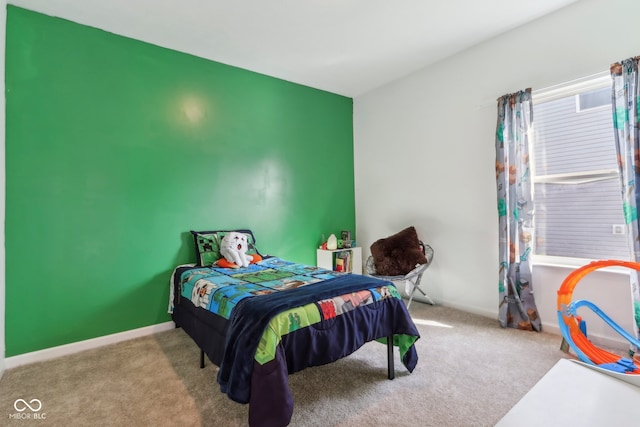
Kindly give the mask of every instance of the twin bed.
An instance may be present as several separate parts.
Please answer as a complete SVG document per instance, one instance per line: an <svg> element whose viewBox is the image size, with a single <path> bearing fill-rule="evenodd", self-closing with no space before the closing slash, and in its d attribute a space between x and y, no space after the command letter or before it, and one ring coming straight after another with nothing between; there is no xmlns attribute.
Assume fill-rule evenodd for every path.
<svg viewBox="0 0 640 427"><path fill-rule="evenodd" d="M220 258L219 243L227 231L223 231L192 232L198 258L198 263L176 267L171 278L170 311L177 327L181 327L201 349L201 366L205 355L219 368L217 379L221 391L234 401L249 404L249 425L254 426L284 426L289 424L293 411L293 401L288 385L288 375L309 367L327 364L349 355L369 341L377 340L388 345L388 377L394 379L393 346L398 347L403 365L411 372L415 368L418 358L414 344L419 334L398 291L392 284L369 276L339 273L270 256L263 256L261 261L239 268L220 268L214 262ZM249 230L233 230L244 233L249 241L249 253L257 253L253 233Z"/></svg>

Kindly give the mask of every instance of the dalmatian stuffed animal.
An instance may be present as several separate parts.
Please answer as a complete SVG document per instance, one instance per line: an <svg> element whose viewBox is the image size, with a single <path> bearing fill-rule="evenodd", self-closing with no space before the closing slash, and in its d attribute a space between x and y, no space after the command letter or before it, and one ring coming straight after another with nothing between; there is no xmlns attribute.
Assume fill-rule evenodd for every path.
<svg viewBox="0 0 640 427"><path fill-rule="evenodd" d="M247 267L253 259L251 256L247 254L248 246L247 237L245 234L237 232L230 232L222 238L220 250L220 254L228 261L239 267Z"/></svg>

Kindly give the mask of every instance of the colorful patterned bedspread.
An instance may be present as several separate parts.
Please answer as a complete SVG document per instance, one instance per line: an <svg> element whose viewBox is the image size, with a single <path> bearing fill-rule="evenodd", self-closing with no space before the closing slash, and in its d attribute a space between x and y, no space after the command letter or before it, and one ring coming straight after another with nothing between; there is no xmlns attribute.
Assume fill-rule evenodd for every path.
<svg viewBox="0 0 640 427"><path fill-rule="evenodd" d="M237 269L209 267L196 268L183 272L180 279L181 297L190 299L195 306L202 307L227 319L238 302L245 298L277 292L343 276L346 273L339 273L316 267L284 260L275 256L244 268ZM286 310L272 318L263 334L255 354L255 360L262 365L274 359L277 346L283 336L298 329L335 317L361 306L366 305L384 298L393 297L401 299L400 295L393 285L376 287L323 300ZM413 344L415 337L405 337L410 341L400 347L406 348Z"/></svg>
<svg viewBox="0 0 640 427"><path fill-rule="evenodd" d="M274 425L270 420L290 420L293 409L293 402L287 381L287 374L312 366L329 363L350 354L368 341L377 340L386 343L387 337L393 336L393 345L398 347L403 365L412 373L419 359L414 344L420 336L394 284L373 277L339 273L274 257L241 269L183 266L177 267L172 276L171 286L178 285L178 298L188 299L197 307L211 311L221 319L227 319L224 344L217 377L221 391L234 401L241 403L250 403L250 423ZM301 354L298 358L298 352L313 348L317 350ZM253 383L256 387L256 394L251 393ZM264 392L273 398L265 400ZM171 313L173 309L173 298L170 303ZM287 425L288 421L277 424Z"/></svg>
<svg viewBox="0 0 640 427"><path fill-rule="evenodd" d="M249 297L271 293L302 286L337 277L338 273L315 267L283 260L272 256L256 264L251 264L245 268L214 268L205 267L187 271L181 276L181 296L190 299L194 305L205 308L225 318L229 319L231 311L240 300Z"/></svg>

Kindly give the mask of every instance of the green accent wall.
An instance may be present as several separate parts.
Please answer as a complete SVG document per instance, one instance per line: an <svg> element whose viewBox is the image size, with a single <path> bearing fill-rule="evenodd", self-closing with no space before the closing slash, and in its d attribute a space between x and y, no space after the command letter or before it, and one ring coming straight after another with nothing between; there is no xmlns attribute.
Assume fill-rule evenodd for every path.
<svg viewBox="0 0 640 427"><path fill-rule="evenodd" d="M6 357L168 321L167 307L170 274L176 265L196 261L189 229L252 228L260 251L300 262L315 264L315 250L323 234L355 229L352 99L148 44L8 5L6 53Z"/></svg>

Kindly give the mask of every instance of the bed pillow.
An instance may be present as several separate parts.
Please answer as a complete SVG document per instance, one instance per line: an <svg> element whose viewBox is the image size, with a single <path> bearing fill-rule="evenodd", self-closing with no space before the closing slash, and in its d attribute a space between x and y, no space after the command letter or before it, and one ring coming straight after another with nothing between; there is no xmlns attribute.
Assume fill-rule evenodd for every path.
<svg viewBox="0 0 640 427"><path fill-rule="evenodd" d="M258 251L255 245L255 238L251 230L245 229L240 229L236 230L225 230L203 231L197 231L191 230L192 236L193 234L198 266L210 266L222 258L220 251L220 243L223 237L228 233L233 231L242 233L247 236L248 249L247 254L256 254L261 255Z"/></svg>
<svg viewBox="0 0 640 427"><path fill-rule="evenodd" d="M392 276L405 275L415 268L417 264L422 264L427 263L421 244L414 226L411 226L389 237L377 240L370 247L377 275Z"/></svg>

